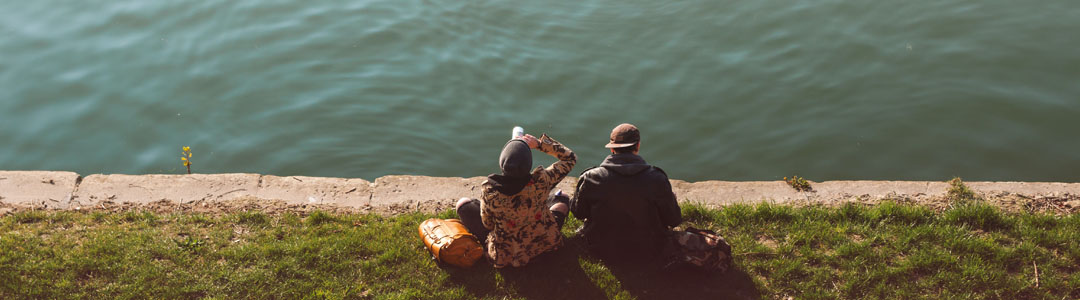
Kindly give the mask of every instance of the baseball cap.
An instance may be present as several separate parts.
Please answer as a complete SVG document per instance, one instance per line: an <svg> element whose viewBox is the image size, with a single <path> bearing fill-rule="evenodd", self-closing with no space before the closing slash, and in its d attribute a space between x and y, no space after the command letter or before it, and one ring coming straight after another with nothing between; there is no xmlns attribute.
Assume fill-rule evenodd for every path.
<svg viewBox="0 0 1080 300"><path fill-rule="evenodd" d="M610 135L610 142L604 148L620 148L634 145L640 142L640 133L637 127L628 123L623 123L613 129Z"/></svg>

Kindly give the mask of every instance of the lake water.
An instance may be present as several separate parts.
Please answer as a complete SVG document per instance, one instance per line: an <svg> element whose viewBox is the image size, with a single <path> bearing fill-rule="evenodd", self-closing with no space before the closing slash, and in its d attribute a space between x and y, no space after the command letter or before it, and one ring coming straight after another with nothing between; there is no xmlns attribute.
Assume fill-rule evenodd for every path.
<svg viewBox="0 0 1080 300"><path fill-rule="evenodd" d="M314 1L273 0L79 1L0 1L0 170L69 170L83 173L182 173L181 146L191 146L196 173L249 172L269 174L374 178L384 175L480 176L497 171L497 155L516 124L537 135L546 132L579 153L580 162L573 175L602 161L609 131L622 121L637 124L643 133L642 155L674 178L689 180L774 180L795 174L814 180L866 179L945 180L957 175L972 180L1080 181L1080 1L940 0L875 1L687 0L462 1L458 0Z"/></svg>

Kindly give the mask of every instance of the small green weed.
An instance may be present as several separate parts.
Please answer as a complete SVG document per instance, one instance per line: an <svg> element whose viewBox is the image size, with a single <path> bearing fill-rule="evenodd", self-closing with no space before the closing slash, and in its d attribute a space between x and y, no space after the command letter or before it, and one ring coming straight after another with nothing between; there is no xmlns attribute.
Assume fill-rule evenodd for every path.
<svg viewBox="0 0 1080 300"><path fill-rule="evenodd" d="M182 149L182 154L181 159L183 163L187 170L187 174L191 174L191 170L192 160L191 162L192 155L191 148L188 146L183 146Z"/></svg>
<svg viewBox="0 0 1080 300"><path fill-rule="evenodd" d="M195 238L189 235L182 239L175 240L176 245L182 249L188 251L196 251L203 247L205 243L203 240Z"/></svg>
<svg viewBox="0 0 1080 300"><path fill-rule="evenodd" d="M804 178L800 177L796 175L797 176L792 176L789 181L788 177L784 177L783 180L790 186L800 192L805 191L812 191L812 188L809 182Z"/></svg>
<svg viewBox="0 0 1080 300"><path fill-rule="evenodd" d="M947 182L949 186L946 197L954 203L964 203L976 200L978 199L974 191L964 184L963 180L959 177L955 177Z"/></svg>

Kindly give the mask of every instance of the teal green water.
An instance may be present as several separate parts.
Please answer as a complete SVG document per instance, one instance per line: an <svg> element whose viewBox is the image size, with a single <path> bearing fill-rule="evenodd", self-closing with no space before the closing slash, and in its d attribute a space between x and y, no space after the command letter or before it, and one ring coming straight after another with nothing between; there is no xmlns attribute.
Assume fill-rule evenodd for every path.
<svg viewBox="0 0 1080 300"><path fill-rule="evenodd" d="M375 178L387 174L475 176L496 172L498 152L515 124L534 134L546 132L578 152L581 161L574 173L601 162L610 129L623 121L637 124L643 132L643 156L677 179L772 180L795 174L814 180L865 179L942 180L957 176L975 180L1080 181L1080 1L1048 0L1035 3L1002 0L816 1L617 0L495 1L271 1L267 0L87 1L0 1L0 169L70 170L82 173L181 173L180 146L193 147L195 173L252 172L271 174Z"/></svg>

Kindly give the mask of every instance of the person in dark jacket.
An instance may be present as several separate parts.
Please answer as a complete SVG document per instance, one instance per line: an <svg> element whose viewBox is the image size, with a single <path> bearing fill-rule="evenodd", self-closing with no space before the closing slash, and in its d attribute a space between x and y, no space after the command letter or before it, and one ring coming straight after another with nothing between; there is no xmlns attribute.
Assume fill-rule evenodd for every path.
<svg viewBox="0 0 1080 300"><path fill-rule="evenodd" d="M666 173L659 168L648 164L638 153L640 149L640 132L634 125L624 123L614 128L610 136L610 142L605 147L611 149L612 154L606 158L600 166L584 171L578 180L576 193L571 201L570 210L577 218L585 221L580 233L584 238L589 251L603 259L619 261L648 261L657 257L664 245L671 227L679 225L682 221L681 212Z"/></svg>

